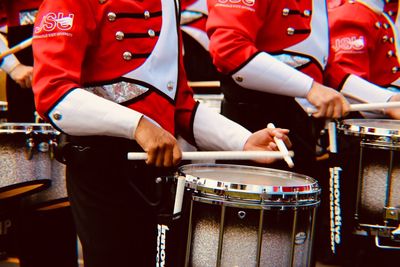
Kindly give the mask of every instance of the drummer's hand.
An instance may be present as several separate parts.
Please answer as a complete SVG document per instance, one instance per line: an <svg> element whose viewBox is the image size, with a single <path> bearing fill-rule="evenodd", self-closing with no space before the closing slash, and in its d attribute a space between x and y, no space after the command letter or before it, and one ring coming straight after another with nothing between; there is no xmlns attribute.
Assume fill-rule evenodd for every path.
<svg viewBox="0 0 400 267"><path fill-rule="evenodd" d="M307 95L307 100L316 107L318 111L312 115L317 118L325 117L326 118L332 118L337 119L345 116L349 113L350 107L348 102L342 94L331 88L318 83L314 81L312 87Z"/></svg>
<svg viewBox="0 0 400 267"><path fill-rule="evenodd" d="M176 166L180 162L182 157L182 153L176 140L173 135L168 132L160 127L157 126L148 120L146 118L142 117L137 127L135 134L135 139L147 154L147 158L146 163L149 165L154 165L158 167L171 167Z"/></svg>
<svg viewBox="0 0 400 267"><path fill-rule="evenodd" d="M19 64L11 70L9 74L12 79L20 86L23 88L31 88L32 84L32 80L33 68L32 66L28 66L21 64Z"/></svg>
<svg viewBox="0 0 400 267"><path fill-rule="evenodd" d="M282 140L289 149L292 145L287 135L290 131L288 129L274 128L276 129L265 128L252 134L246 142L243 150L248 151L254 151L258 150L263 151L277 151L278 148L274 141L274 136ZM265 159L255 160L256 162L264 164L268 164L272 163L277 160L269 157Z"/></svg>
<svg viewBox="0 0 400 267"><path fill-rule="evenodd" d="M387 109L384 111L385 115L386 115L393 119L400 119L400 108L390 108L392 109ZM390 98L389 102L395 102L400 101L400 94L396 94Z"/></svg>

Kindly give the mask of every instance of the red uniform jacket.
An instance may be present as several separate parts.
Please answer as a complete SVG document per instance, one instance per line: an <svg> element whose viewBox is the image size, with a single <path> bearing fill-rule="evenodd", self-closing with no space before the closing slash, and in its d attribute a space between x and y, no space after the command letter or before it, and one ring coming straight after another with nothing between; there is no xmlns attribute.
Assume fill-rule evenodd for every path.
<svg viewBox="0 0 400 267"><path fill-rule="evenodd" d="M35 60L34 83L35 100L38 112L44 117L68 93L75 88L82 88L115 102L135 110L150 118L172 133L177 129L186 130L179 133L191 141L191 121L195 106L191 90L188 86L182 66L182 59L179 52L181 47L177 45L179 38L176 20L176 16L179 12L176 7L176 2L172 0L134 1L127 0L113 1L66 0L60 1L44 0L35 24L33 45ZM168 6L169 13L165 13L164 5ZM163 1L163 13L161 8Z"/></svg>
<svg viewBox="0 0 400 267"><path fill-rule="evenodd" d="M377 8L366 4L353 1L346 1L340 6L329 10L329 20L331 40L329 63L325 74L327 84L338 89L343 86L350 74L356 75L376 85L383 87L391 86L396 87L400 85L397 81L400 76L399 59L396 54L396 29L393 23L387 15Z"/></svg>
<svg viewBox="0 0 400 267"><path fill-rule="evenodd" d="M255 55L260 52L266 52L272 55L286 54L302 56L312 61L300 67L301 71L309 75L318 81L322 81L322 72L328 52L328 45L326 9L325 2L320 0L308 0L304 1L288 0L267 0L249 1L243 0L239 1L227 0L229 1L209 0L209 18L207 24L207 33L211 36L210 49L215 64L222 73L232 73L245 65ZM314 12L313 8L318 6L319 12Z"/></svg>

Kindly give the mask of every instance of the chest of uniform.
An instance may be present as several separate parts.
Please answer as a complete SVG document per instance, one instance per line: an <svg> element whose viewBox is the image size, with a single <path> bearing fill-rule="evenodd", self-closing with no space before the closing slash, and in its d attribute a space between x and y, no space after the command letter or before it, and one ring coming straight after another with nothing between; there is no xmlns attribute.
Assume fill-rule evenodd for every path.
<svg viewBox="0 0 400 267"><path fill-rule="evenodd" d="M266 45L268 50L279 50L297 43L307 38L311 31L312 7L312 0L305 1L285 0L283 1L267 1L270 3L265 6L266 11L265 16L264 25L261 29L262 32L259 35L259 41L261 45Z"/></svg>

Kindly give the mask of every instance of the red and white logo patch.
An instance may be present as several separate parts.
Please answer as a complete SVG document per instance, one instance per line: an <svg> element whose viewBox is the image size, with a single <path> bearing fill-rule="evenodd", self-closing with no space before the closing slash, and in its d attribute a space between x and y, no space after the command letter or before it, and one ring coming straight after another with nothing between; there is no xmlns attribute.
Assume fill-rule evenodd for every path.
<svg viewBox="0 0 400 267"><path fill-rule="evenodd" d="M218 0L218 4L217 2L216 6L219 6L233 8L240 8L247 9L253 11L255 10L252 8L255 4L255 1L257 0Z"/></svg>
<svg viewBox="0 0 400 267"><path fill-rule="evenodd" d="M365 40L363 36L358 36L360 37L354 36L349 36L351 37L346 37L335 39L333 42L333 48L335 52L343 51L344 52L358 52L364 50L365 46Z"/></svg>
<svg viewBox="0 0 400 267"><path fill-rule="evenodd" d="M73 26L74 18L74 14L66 14L62 12L57 13L51 12L49 12L43 16L38 26L36 26L34 30L35 34L45 34L53 32L68 32Z"/></svg>

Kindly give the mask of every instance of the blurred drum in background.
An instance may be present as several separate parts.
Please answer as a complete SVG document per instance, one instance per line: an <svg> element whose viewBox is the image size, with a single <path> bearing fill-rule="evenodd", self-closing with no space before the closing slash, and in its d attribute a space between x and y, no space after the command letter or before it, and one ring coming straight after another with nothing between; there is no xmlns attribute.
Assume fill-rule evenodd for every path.
<svg viewBox="0 0 400 267"><path fill-rule="evenodd" d="M352 193L348 193L353 197L353 203L346 205L354 207L354 223L355 229L354 233L358 235L375 237L375 242L378 247L387 248L395 248L400 249L400 244L394 247L382 245L382 240L391 241L396 241L400 240L400 232L396 230L400 222L400 121L394 120L372 119L350 119L342 121L338 127L340 133L342 134L341 139L348 144L352 143L359 146L354 149L359 149L359 158L354 158L356 161L355 170L348 172L357 177L345 177L356 182L356 194ZM342 171L346 172L346 168Z"/></svg>
<svg viewBox="0 0 400 267"><path fill-rule="evenodd" d="M31 194L45 189L49 187L51 183L51 169L52 161L51 157L52 145L53 140L55 140L57 133L50 124L24 123L0 123L0 200L7 198Z"/></svg>
<svg viewBox="0 0 400 267"><path fill-rule="evenodd" d="M0 101L0 123L8 122L7 121L8 105L8 103L4 101Z"/></svg>
<svg viewBox="0 0 400 267"><path fill-rule="evenodd" d="M311 259L316 207L319 203L320 187L314 179L300 174L265 168L237 165L215 164L189 164L179 168L180 175L185 177L187 190L192 194L188 215L188 236L185 266L311 266Z"/></svg>

